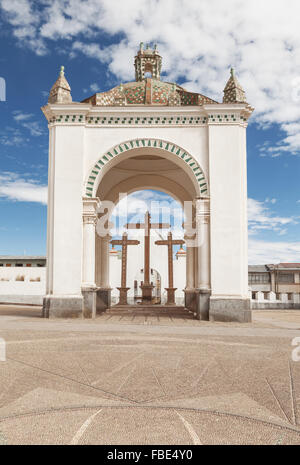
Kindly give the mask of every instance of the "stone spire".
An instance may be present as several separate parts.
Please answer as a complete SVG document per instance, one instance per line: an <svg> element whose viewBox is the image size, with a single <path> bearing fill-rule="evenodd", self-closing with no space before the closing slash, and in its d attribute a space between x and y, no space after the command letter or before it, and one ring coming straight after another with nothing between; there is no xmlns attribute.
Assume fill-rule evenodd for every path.
<svg viewBox="0 0 300 465"><path fill-rule="evenodd" d="M247 103L245 93L242 87L238 81L235 75L234 69L232 68L231 67L230 76L230 77L226 85L224 90L223 103Z"/></svg>
<svg viewBox="0 0 300 465"><path fill-rule="evenodd" d="M151 77L155 79L160 80L160 75L161 69L162 59L157 50L157 45L155 45L153 51L148 44L145 50L144 45L142 41L140 44L140 48L135 58L135 75L136 81L142 81L145 77L146 72L151 72Z"/></svg>
<svg viewBox="0 0 300 465"><path fill-rule="evenodd" d="M61 66L59 77L51 89L48 100L48 103L68 103L72 102L71 89L65 77L64 72L64 66Z"/></svg>

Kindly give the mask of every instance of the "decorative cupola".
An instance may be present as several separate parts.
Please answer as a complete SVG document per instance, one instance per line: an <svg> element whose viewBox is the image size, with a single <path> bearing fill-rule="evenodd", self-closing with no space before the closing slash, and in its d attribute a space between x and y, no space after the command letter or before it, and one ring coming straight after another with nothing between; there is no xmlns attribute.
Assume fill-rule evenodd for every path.
<svg viewBox="0 0 300 465"><path fill-rule="evenodd" d="M66 79L64 75L64 66L61 66L59 77L51 89L48 100L48 103L52 104L55 103L68 103L72 102L71 89L69 84Z"/></svg>
<svg viewBox="0 0 300 465"><path fill-rule="evenodd" d="M231 68L230 74L231 74L229 79L226 85L224 90L223 103L247 103L246 98L245 92L240 84L237 79L233 68Z"/></svg>
<svg viewBox="0 0 300 465"><path fill-rule="evenodd" d="M118 256L118 252L114 247L113 245L109 252L110 256Z"/></svg>
<svg viewBox="0 0 300 465"><path fill-rule="evenodd" d="M177 261L178 259L183 257L184 259L186 256L186 252L183 248L182 245L178 251L177 250L176 257Z"/></svg>
<svg viewBox="0 0 300 465"><path fill-rule="evenodd" d="M144 45L142 41L140 44L140 48L135 58L135 77L136 81L141 81L147 77L150 77L154 79L160 80L160 75L162 63L162 59L157 50L157 45L155 45L153 51L148 44L145 50ZM150 73L150 76L145 75L145 73Z"/></svg>

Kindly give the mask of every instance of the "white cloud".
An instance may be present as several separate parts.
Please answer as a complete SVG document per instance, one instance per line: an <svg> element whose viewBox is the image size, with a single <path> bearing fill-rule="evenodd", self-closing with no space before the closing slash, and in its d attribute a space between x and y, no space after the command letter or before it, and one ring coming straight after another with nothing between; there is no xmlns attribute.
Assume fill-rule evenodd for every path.
<svg viewBox="0 0 300 465"><path fill-rule="evenodd" d="M189 89L204 93L218 100L222 100L222 91L229 74L228 70L231 65L236 67L239 79L247 93L248 101L256 107L255 119L264 127L277 122L286 135L278 145L266 148L266 153L274 156L290 151L297 154L300 147L299 127L300 123L300 80L298 64L300 60L300 42L299 27L300 5L299 0L253 0L249 2L242 0L205 0L129 0L117 3L110 0L60 0L37 2L30 0L0 0L0 4L8 20L13 27L14 35L38 54L45 53L50 42L65 39L70 40L69 53L82 53L108 64L108 68L121 81L134 79L132 59L140 41L157 42L163 58L163 67L167 80L175 81L181 78ZM108 45L98 44L101 32L110 35L114 41L116 34L123 36L121 42Z"/></svg>
<svg viewBox="0 0 300 465"><path fill-rule="evenodd" d="M266 204L267 203L275 204L277 201L277 199L275 198L268 198L268 196L265 200Z"/></svg>
<svg viewBox="0 0 300 465"><path fill-rule="evenodd" d="M35 180L29 179L24 178L17 174L9 172L4 172L0 174L0 197L10 200L16 201L35 202L47 204L47 186L39 184Z"/></svg>
<svg viewBox="0 0 300 465"><path fill-rule="evenodd" d="M162 222L171 224L171 230L175 237L182 237L183 231L182 227L183 219L183 212L179 203L175 201L168 195L157 191L147 190L143 190L126 196L126 193L118 203L113 211L111 221L117 226L111 231L112 235L120 235L125 232L124 225L127 223L143 223L144 221L145 212L148 211L151 215L151 222ZM130 235L138 236L144 232L130 230Z"/></svg>
<svg viewBox="0 0 300 465"><path fill-rule="evenodd" d="M271 242L259 240L249 239L249 264L273 264L283 262L300 262L300 242L295 242L291 243L287 242Z"/></svg>
<svg viewBox="0 0 300 465"><path fill-rule="evenodd" d="M16 122L29 131L31 136L38 137L36 136L41 136L44 132L40 125L37 121L30 121L33 116L33 114L22 113L22 111L18 110L14 111L13 112L13 117Z"/></svg>
<svg viewBox="0 0 300 465"><path fill-rule="evenodd" d="M287 230L285 226L297 223L296 218L292 217L283 217L274 215L269 209L266 205L266 203L274 204L276 201L276 199L268 199L264 202L249 198L248 201L248 221L249 235L253 235L262 230L267 230L276 232L280 235L286 234Z"/></svg>
<svg viewBox="0 0 300 465"><path fill-rule="evenodd" d="M13 115L14 120L18 122L23 121L25 121L31 118L34 115L30 114L22 113L21 111L17 110L13 112L14 117Z"/></svg>
<svg viewBox="0 0 300 465"><path fill-rule="evenodd" d="M7 146L12 146L19 147L25 145L28 141L29 140L23 137L24 136L16 135L1 135L0 138L0 144Z"/></svg>
<svg viewBox="0 0 300 465"><path fill-rule="evenodd" d="M30 0L1 0L0 5L5 16L11 25L13 26L14 36L18 39L20 44L27 44L37 55L43 55L46 53L47 49L43 39L39 35L39 30L38 30L41 19L41 14L39 10L39 6L34 2Z"/></svg>

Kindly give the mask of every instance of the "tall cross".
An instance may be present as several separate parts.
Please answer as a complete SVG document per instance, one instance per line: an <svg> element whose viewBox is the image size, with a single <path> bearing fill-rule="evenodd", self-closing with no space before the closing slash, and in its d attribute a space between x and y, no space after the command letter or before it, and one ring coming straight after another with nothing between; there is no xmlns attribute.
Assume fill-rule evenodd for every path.
<svg viewBox="0 0 300 465"><path fill-rule="evenodd" d="M118 289L120 293L119 304L122 305L127 305L127 291L130 289L126 287L126 283L127 279L126 280L127 268L127 249L128 245L137 245L141 242L137 240L128 240L128 236L126 232L124 232L122 238L122 240L112 240L111 243L113 245L121 245L122 247L122 253L121 276L121 287L119 288Z"/></svg>
<svg viewBox="0 0 300 465"><path fill-rule="evenodd" d="M168 294L168 298L167 303L170 304L174 304L175 302L175 291L177 289L173 287L173 245L180 245L184 244L185 240L173 240L172 238L172 234L170 231L168 234L168 239L166 240L161 240L155 241L156 246L157 245L167 245L168 247L168 288L166 288Z"/></svg>
<svg viewBox="0 0 300 465"><path fill-rule="evenodd" d="M151 303L153 285L151 285L150 280L150 233L151 229L166 229L170 228L170 224L166 223L151 223L151 216L148 211L145 214L145 218L144 223L130 223L125 225L126 228L131 229L145 229L144 240L144 281L142 287L142 297L143 303Z"/></svg>

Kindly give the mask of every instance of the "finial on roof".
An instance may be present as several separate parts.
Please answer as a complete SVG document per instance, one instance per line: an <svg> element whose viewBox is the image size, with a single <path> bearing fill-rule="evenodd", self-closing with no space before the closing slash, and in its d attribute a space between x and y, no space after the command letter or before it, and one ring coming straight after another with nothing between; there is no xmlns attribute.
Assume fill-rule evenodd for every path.
<svg viewBox="0 0 300 465"><path fill-rule="evenodd" d="M148 43L144 52L144 46L142 41L140 44L140 48L135 58L134 67L135 65L135 73L136 81L143 81L145 78L145 72L150 72L153 79L160 80L160 75L161 69L162 59L157 50L157 45L155 45L153 50L150 49L150 45Z"/></svg>
<svg viewBox="0 0 300 465"><path fill-rule="evenodd" d="M52 87L49 94L48 103L68 103L72 102L71 89L69 84L65 77L64 72L64 66L61 66L59 76L55 83Z"/></svg>
<svg viewBox="0 0 300 465"><path fill-rule="evenodd" d="M238 81L236 77L235 72L233 67L231 67L230 72L230 77L224 89L223 103L247 103L245 92L242 87Z"/></svg>
<svg viewBox="0 0 300 465"><path fill-rule="evenodd" d="M157 44L154 45L154 50L157 51Z"/></svg>

